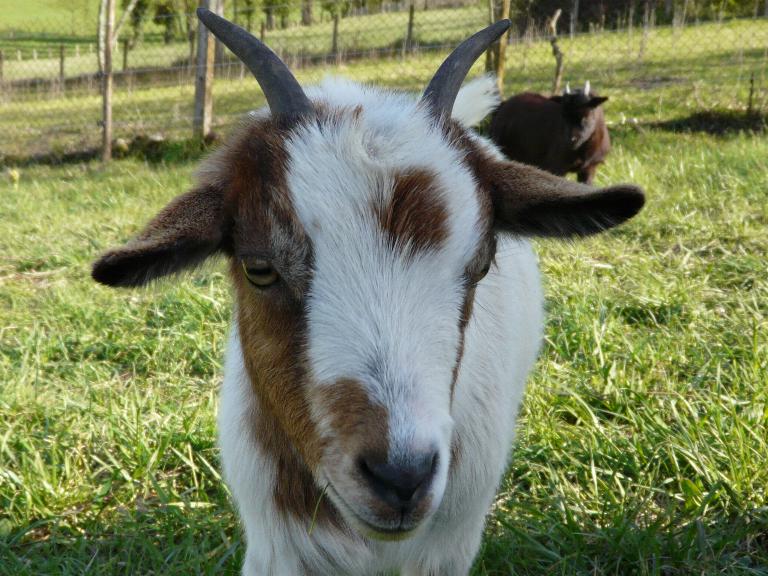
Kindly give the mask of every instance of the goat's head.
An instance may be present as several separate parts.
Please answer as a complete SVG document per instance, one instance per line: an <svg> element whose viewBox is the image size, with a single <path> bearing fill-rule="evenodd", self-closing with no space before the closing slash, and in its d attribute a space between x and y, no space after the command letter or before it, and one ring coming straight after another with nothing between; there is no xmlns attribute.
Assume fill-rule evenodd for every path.
<svg viewBox="0 0 768 576"><path fill-rule="evenodd" d="M598 123L603 116L600 106L609 98L599 96L591 92L590 83L586 81L584 88L572 90L568 84L562 95L554 96L550 99L561 104L564 117L568 120L570 131L569 137L572 147L576 149L583 145L594 133Z"/></svg>
<svg viewBox="0 0 768 576"><path fill-rule="evenodd" d="M509 24L500 22L464 42L444 63L417 104L409 97L334 80L306 94L280 60L247 32L205 11L200 18L255 72L271 108L249 116L239 133L204 164L196 188L170 202L136 239L103 255L94 265L93 277L112 286L136 286L196 264L217 253L227 256L235 289L236 316L244 362L259 409L275 426L267 432L287 441L346 521L369 535L399 537L416 528L440 503L451 463L453 390L461 362L464 330L472 312L475 288L493 265L497 234L560 236L590 235L629 219L642 208L643 193L631 185L595 190L516 163L505 162L492 147L449 118L458 88L474 60Z"/></svg>

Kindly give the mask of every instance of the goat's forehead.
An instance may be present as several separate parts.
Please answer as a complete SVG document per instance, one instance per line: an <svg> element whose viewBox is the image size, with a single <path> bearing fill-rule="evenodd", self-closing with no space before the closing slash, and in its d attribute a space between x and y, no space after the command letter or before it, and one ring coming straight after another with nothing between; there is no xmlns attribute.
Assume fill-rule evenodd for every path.
<svg viewBox="0 0 768 576"><path fill-rule="evenodd" d="M391 244L411 248L430 248L432 254L460 265L473 255L485 225L475 182L465 163L461 152L447 142L444 134L415 102L395 97L381 99L378 107L369 102L343 107L331 112L323 122L300 127L285 144L288 160L287 183L298 218L318 251L326 244L337 250L344 244L355 244L357 253L368 242L375 242L388 235L401 235Z"/></svg>

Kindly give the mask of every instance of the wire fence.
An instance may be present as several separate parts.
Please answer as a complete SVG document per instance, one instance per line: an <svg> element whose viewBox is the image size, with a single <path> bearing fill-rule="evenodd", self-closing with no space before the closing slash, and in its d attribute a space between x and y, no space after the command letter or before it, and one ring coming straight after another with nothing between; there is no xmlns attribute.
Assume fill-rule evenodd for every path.
<svg viewBox="0 0 768 576"><path fill-rule="evenodd" d="M595 90L610 97L609 119L613 121L658 119L680 111L719 108L764 110L768 99L768 18L761 17L657 26L653 14L639 15L610 28L591 24L588 31L572 35L563 22L556 42L564 57L563 80L575 85L589 79ZM269 12L243 11L226 15L259 36L289 64L301 83L311 84L330 74L417 92L422 89L445 55L462 40L491 21L488 3L452 2L380 3L374 12L347 4L322 3L307 18L305 2L271 7ZM97 21L81 23L91 34L77 34L75 22L42 22L37 29L0 31L0 156L26 156L98 149L100 141L103 112ZM181 14L170 23L156 18L138 35L125 25L113 48L113 139L119 147L136 139L178 139L192 136L197 55L197 21L192 14ZM522 91L551 92L555 73L551 34L544 22L517 18L506 52L504 90L506 96ZM246 112L264 104L263 96L243 65L217 43L213 87L213 130L219 134ZM488 63L480 59L471 74L481 73Z"/></svg>

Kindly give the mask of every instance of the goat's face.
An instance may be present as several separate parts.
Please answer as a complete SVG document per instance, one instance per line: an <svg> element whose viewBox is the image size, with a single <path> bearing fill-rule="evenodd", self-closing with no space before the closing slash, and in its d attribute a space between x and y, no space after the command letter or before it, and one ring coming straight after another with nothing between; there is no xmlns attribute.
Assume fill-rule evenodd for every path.
<svg viewBox="0 0 768 576"><path fill-rule="evenodd" d="M573 90L551 99L562 104L563 114L568 121L569 129L569 139L573 149L578 149L592 137L599 122L603 117L601 106L608 98L599 96L580 90Z"/></svg>
<svg viewBox="0 0 768 576"><path fill-rule="evenodd" d="M398 538L415 530L440 504L449 473L453 440L452 401L463 350L463 331L471 315L475 287L492 265L496 234L569 236L591 234L631 218L643 204L643 193L630 185L597 191L523 165L503 161L492 148L422 102L334 80L313 93L299 116L274 118L266 111L251 117L238 135L204 164L197 187L171 202L135 240L102 256L93 268L94 279L113 286L134 286L198 263L217 252L229 258L236 299L236 317L244 364L253 390L254 441L273 456L277 470L276 501L299 496L280 486L297 480L291 474L308 472L318 490L324 490L346 522L371 536ZM287 470L286 460L299 456L303 470Z"/></svg>
<svg viewBox="0 0 768 576"><path fill-rule="evenodd" d="M237 289L239 327L246 363L261 399L277 417L330 499L350 522L373 534L401 534L414 528L439 504L449 471L452 435L451 403L474 286L490 267L494 240L489 199L480 196L462 151L447 144L444 130L408 97L376 95L375 101L357 88L335 82L327 88L337 102L352 90L359 104L342 106L321 101L316 121L294 126L285 138L268 146L275 183L261 182L269 191L266 196L245 188L237 190L239 205L234 218L232 272ZM231 167L232 148L216 159L213 170L225 176L219 187L230 190L257 179L251 167ZM263 121L247 140L252 143L275 128ZM296 407L286 405L286 389L296 390Z"/></svg>

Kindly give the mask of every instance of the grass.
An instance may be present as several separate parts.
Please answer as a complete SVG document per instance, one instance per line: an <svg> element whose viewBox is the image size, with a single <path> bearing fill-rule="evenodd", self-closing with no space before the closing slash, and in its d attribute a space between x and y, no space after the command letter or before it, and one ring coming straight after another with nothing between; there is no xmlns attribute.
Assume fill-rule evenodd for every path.
<svg viewBox="0 0 768 576"><path fill-rule="evenodd" d="M649 120L668 119L671 114L714 108L744 109L749 99L750 81L754 77L753 107L768 109L768 20L741 20L692 26L677 32L668 27L657 27L644 42L639 30L580 35L573 39L561 38L561 47L566 55L565 78L576 85L590 78L595 89L610 96L609 112L616 123L627 117ZM308 66L296 71L302 82L316 82L329 72L411 90L420 90L445 56L445 51L429 52L425 48L436 44L451 45L483 25L484 12L479 6L459 9L431 10L417 13L415 35L423 49L404 58L396 44L405 36L407 13L390 13L344 19L340 26L340 44L346 51L364 51L371 48L391 47L391 57L350 61L340 66ZM101 103L97 81L61 91L54 80L50 87L31 92L20 89L7 89L0 94L0 130L14 136L0 143L0 156L87 148L98 144ZM180 69L171 74L163 73L148 85L129 77L117 83L113 113L116 137L130 137L137 133L161 132L172 139L190 134L194 88L193 71ZM551 88L553 61L550 44L544 40L529 42L518 39L509 47L506 85L507 94L527 90L546 92ZM234 118L264 102L251 79L233 69L216 80L214 91L215 122L220 128L231 124ZM326 54L330 49L330 22L306 28L297 27L268 33L268 43L291 63L304 53ZM185 43L167 45L150 42L131 53L131 66L167 66L187 54ZM51 60L40 59L31 69L29 61L8 60L4 68L7 79L27 75L53 79L59 74L55 49ZM68 56L67 75L94 70L95 56L82 52L78 59Z"/></svg>
<svg viewBox="0 0 768 576"><path fill-rule="evenodd" d="M619 126L614 129L615 148L599 177L600 182L635 181L648 189L649 205L635 221L606 236L569 244L539 242L549 313L546 344L526 397L511 465L490 517L474 576L561 574L607 575L768 574L768 280L765 273L768 215L764 194L768 140L765 136L684 134ZM103 168L96 164L23 168L17 187L7 178L0 185L0 311L0 575L79 574L235 574L244 550L233 507L221 482L215 438L216 397L231 300L221 262L182 279L135 291L111 291L89 281L89 264L98 252L131 236L163 203L189 186L193 163L150 165L127 159Z"/></svg>
<svg viewBox="0 0 768 576"><path fill-rule="evenodd" d="M613 32L562 40L568 80L592 79L592 85L612 98L606 107L615 147L599 176L600 182L635 181L649 190L649 204L637 220L604 237L568 244L539 242L549 314L546 344L526 398L511 466L490 518L474 576L564 574L663 576L695 574L768 575L768 279L766 273L768 209L765 198L768 135L739 132L738 114L746 105L750 73L755 73L755 107L766 107L768 23L741 21L674 31L660 28L650 36L643 60L637 59L641 35ZM216 397L231 300L221 262L176 282L165 282L147 290L116 292L94 285L87 275L95 254L131 236L162 205L189 185L194 162L148 164L131 158L104 168L94 163L21 168L18 183L0 171L0 501L0 576L51 574L235 574L244 550L235 515L220 477L215 437ZM99 96L76 93L63 96L8 95L0 108L3 153L90 146L98 140ZM182 77L171 84L116 92L116 136L161 130L171 136L187 135L192 105L192 85ZM409 58L354 62L332 69L357 79L418 91L444 55L423 52ZM511 46L506 92L548 89L553 60L547 42L522 43ZM217 130L225 132L236 116L263 103L254 83L233 78L216 80ZM668 132L686 125L679 120L706 109L729 109L734 130L718 134ZM324 68L298 70L301 82L317 81ZM718 116L697 117L702 125L719 122Z"/></svg>

